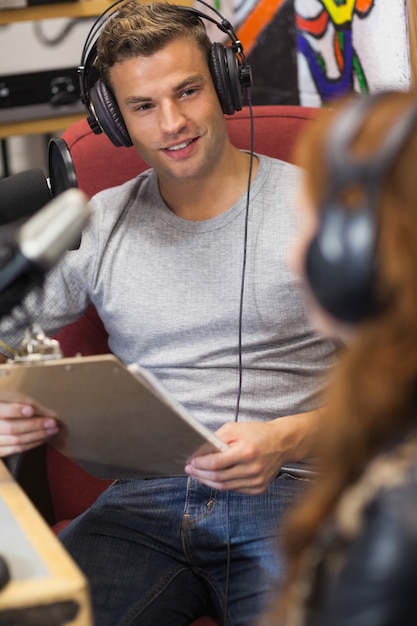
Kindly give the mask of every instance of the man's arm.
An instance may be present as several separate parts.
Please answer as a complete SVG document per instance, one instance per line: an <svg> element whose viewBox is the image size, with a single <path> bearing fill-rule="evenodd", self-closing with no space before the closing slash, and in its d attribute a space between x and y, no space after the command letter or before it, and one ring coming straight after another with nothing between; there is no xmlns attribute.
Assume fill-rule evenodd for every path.
<svg viewBox="0 0 417 626"><path fill-rule="evenodd" d="M282 466L290 462L305 460L314 457L323 419L323 409L306 413L278 418L268 422L226 423L216 433L229 447L228 451L196 457L185 467L186 472L208 486L221 490L230 490L253 495L263 493L269 484L278 474Z"/></svg>

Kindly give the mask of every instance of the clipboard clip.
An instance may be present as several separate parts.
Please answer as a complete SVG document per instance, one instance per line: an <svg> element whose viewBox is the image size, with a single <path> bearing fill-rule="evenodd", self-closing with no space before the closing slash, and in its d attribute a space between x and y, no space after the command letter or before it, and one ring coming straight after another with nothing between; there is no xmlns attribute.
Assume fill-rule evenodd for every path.
<svg viewBox="0 0 417 626"><path fill-rule="evenodd" d="M10 360L11 363L18 362L36 362L55 359L59 359L63 358L61 347L58 341L46 336L41 326L37 323L33 323L26 329L24 338L16 351L14 358Z"/></svg>

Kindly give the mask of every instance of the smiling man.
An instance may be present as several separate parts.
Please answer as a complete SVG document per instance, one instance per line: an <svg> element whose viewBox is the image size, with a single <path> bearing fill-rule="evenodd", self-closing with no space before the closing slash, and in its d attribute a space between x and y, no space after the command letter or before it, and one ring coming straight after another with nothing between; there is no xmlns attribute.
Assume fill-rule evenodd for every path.
<svg viewBox="0 0 417 626"><path fill-rule="evenodd" d="M111 350L126 363L138 362L153 372L190 412L229 445L226 451L194 458L182 476L116 481L89 510L63 531L61 539L89 578L97 625L186 626L200 615L216 612L228 625L241 626L252 623L262 611L283 570L275 548L281 522L306 485L300 479L280 471L283 465L308 459L312 455L320 424L318 395L335 350L331 342L320 340L311 330L304 311L299 283L286 265L287 248L297 226L291 200L299 179L297 167L257 154L252 157L232 145L227 134L222 98L231 96L221 92L211 56L219 50L208 39L203 21L193 11L167 4L142 5L128 0L105 22L97 40L96 59L101 81L88 86L89 96L103 104L107 134L135 147L150 169L120 187L100 192L91 202L93 214L78 250L71 251L48 277L44 291L27 297L25 305L49 333L78 318L93 303L108 330ZM24 415L2 403L0 407L0 456L38 444L52 433L55 420L27 407ZM23 328L16 316L0 323L2 341L14 346L20 341ZM241 360L239 352L239 317L243 313ZM242 272L245 264L245 290L242 304ZM250 206L247 188L251 176Z"/></svg>

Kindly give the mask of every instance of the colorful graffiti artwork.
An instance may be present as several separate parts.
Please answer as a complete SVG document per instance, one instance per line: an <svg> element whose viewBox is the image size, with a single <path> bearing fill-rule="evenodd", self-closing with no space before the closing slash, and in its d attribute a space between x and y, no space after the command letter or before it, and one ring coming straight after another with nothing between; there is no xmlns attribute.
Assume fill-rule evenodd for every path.
<svg viewBox="0 0 417 626"><path fill-rule="evenodd" d="M296 11L297 49L306 59L314 83L323 103L327 102L339 96L355 90L355 75L361 92L367 92L369 88L363 66L353 44L352 20L355 13L361 19L367 17L374 5L374 0L320 0L322 7L314 17L305 18ZM314 49L307 36L317 39L323 38L326 32L333 25L333 43L334 57L339 73L337 77L329 77L325 59L319 49Z"/></svg>
<svg viewBox="0 0 417 626"><path fill-rule="evenodd" d="M411 85L411 72L407 17L407 0L206 0L230 20L242 42L254 76L252 99L253 104L303 104L309 106L322 106L333 99L352 91L364 93L386 88L408 89ZM218 39L219 31L213 35Z"/></svg>

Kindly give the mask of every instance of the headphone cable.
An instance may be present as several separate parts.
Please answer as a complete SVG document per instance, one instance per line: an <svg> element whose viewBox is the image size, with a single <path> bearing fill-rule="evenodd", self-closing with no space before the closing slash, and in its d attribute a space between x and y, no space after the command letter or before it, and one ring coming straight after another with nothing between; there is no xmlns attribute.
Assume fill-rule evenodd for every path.
<svg viewBox="0 0 417 626"><path fill-rule="evenodd" d="M250 155L248 179L246 198L245 220L244 229L243 254L241 278L241 282L239 306L238 350L238 371L239 375L234 422L238 421L239 416L242 387L243 373L242 336L243 320L243 310L246 270L249 217L250 197L250 192L253 168L254 150L254 121L252 104L249 89L246 94L249 109L250 123ZM226 526L226 548L227 552L226 557L226 575L225 592L223 610L223 626L227 626L227 622L229 591L230 565L230 559L231 555L230 542L231 535L230 530L229 501L229 490L226 491L226 517L227 521Z"/></svg>
<svg viewBox="0 0 417 626"><path fill-rule="evenodd" d="M239 379L234 422L238 421L242 388L243 369L242 340L243 318L243 307L246 272L247 250L250 197L250 189L253 169L254 147L254 128L253 111L250 96L247 96L250 116L250 156L246 202L243 250L243 254L240 295L239 310L238 345L238 363Z"/></svg>

